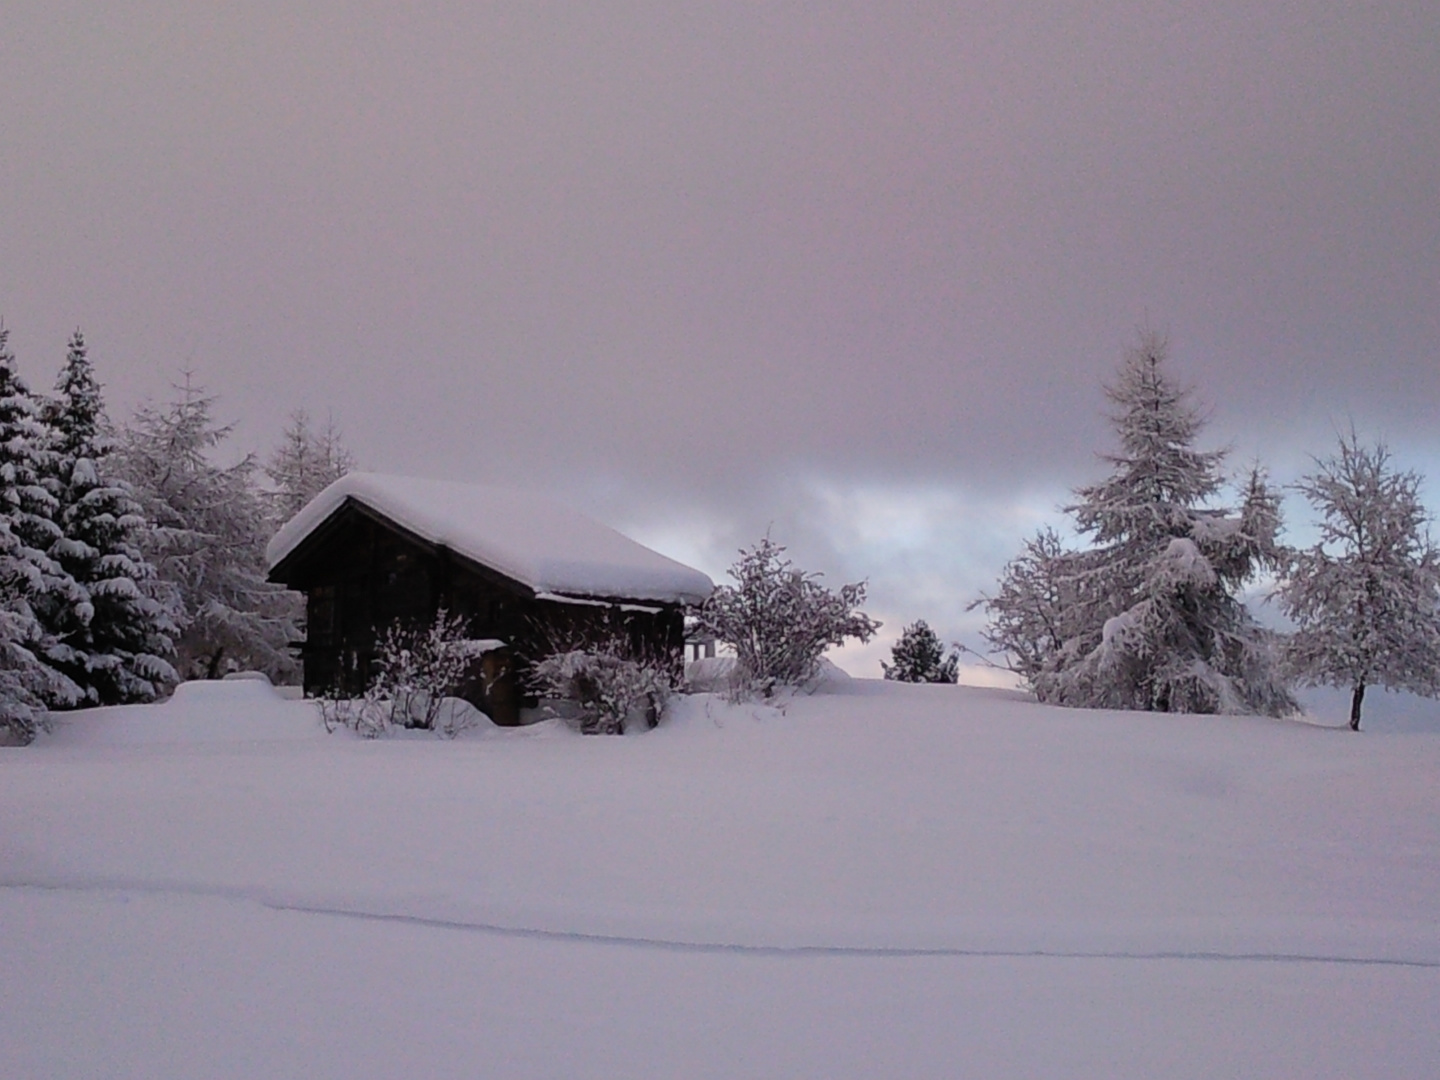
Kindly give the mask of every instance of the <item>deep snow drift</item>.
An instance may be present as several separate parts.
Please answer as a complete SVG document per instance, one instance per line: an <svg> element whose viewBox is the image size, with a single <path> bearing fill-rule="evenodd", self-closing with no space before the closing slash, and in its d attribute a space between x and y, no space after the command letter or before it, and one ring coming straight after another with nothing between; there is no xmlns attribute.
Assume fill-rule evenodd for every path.
<svg viewBox="0 0 1440 1080"><path fill-rule="evenodd" d="M1008 692L855 680L775 706L733 706L711 695L681 699L664 726L643 736L586 739L554 725L369 742L322 730L309 703L282 700L261 683L187 685L170 704L77 713L35 747L0 751L0 1009L7 1018L0 1063L3 1075L387 1076L393 1074L543 1076L1206 1075L1427 1076L1440 1053L1440 735L1362 735L1264 719L1080 712L1042 707Z"/></svg>

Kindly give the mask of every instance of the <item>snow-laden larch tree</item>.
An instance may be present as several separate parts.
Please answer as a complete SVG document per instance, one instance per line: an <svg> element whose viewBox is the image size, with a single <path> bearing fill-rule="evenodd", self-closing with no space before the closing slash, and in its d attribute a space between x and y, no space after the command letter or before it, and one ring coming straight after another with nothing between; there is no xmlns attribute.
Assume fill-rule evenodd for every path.
<svg viewBox="0 0 1440 1080"><path fill-rule="evenodd" d="M252 481L257 464L251 454L228 466L215 463L211 457L231 432L212 420L213 400L187 378L167 407L142 407L120 433L115 459L152 526L144 535L144 554L153 565L181 626L176 655L183 678L215 678L234 668L262 670L277 682L287 679L297 666L287 647L298 636L293 603L284 587L267 582L264 549L271 522Z"/></svg>
<svg viewBox="0 0 1440 1080"><path fill-rule="evenodd" d="M1440 556L1427 531L1429 516L1419 497L1422 479L1417 472L1396 470L1384 444L1362 445L1354 431L1340 438L1337 454L1316 462L1317 469L1296 485L1320 515L1320 542L1295 554L1278 594L1283 611L1298 625L1285 650L1293 672L1301 682L1347 688L1351 691L1350 728L1359 731L1365 691L1373 685L1428 696L1440 695Z"/></svg>
<svg viewBox="0 0 1440 1080"><path fill-rule="evenodd" d="M327 486L353 470L355 466L354 457L344 445L340 432L332 420L318 430L304 409L293 412L279 444L262 469L273 487L266 495L272 517L277 525L289 520Z"/></svg>
<svg viewBox="0 0 1440 1080"><path fill-rule="evenodd" d="M1214 504L1225 486L1221 471L1226 452L1195 448L1204 420L1189 395L1167 372L1165 338L1147 330L1126 354L1115 382L1106 388L1120 449L1102 457L1112 470L1106 479L1078 490L1069 511L1091 547L1068 550L1053 532L1041 532L1006 569L996 595L981 600L990 617L987 638L1042 701L1079 706L1180 712L1284 714L1296 708L1275 663L1275 639L1250 616L1239 592L1260 572L1281 565L1279 501L1258 468L1250 471L1238 509Z"/></svg>

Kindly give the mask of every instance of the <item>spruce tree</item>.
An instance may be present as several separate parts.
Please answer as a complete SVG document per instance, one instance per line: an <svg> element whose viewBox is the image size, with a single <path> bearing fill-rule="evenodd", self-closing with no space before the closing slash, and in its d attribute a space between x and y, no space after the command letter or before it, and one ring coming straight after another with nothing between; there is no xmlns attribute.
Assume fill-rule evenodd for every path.
<svg viewBox="0 0 1440 1080"><path fill-rule="evenodd" d="M111 475L110 458L115 444L104 432L103 398L79 330L71 339L54 397L46 409L51 435L55 474L59 481L57 518L63 534L49 552L91 597L88 619L71 612L53 627L68 650L67 660L59 665L82 689L87 703L107 705L155 700L178 677L166 657L173 653L176 628L171 612L153 595L155 572L138 546L148 525L127 484Z"/></svg>
<svg viewBox="0 0 1440 1080"><path fill-rule="evenodd" d="M46 484L45 429L38 419L36 405L20 376L8 344L8 331L0 324L0 727L12 741L29 742L44 724L47 708L73 705L83 697L79 688L52 665L69 657L47 625L68 604L84 618L88 616L88 596L45 551L60 535L53 516L58 505Z"/></svg>
<svg viewBox="0 0 1440 1080"><path fill-rule="evenodd" d="M1440 695L1440 554L1427 533L1428 514L1419 497L1421 478L1416 472L1395 470L1385 445L1362 446L1354 432L1341 437L1337 455L1317 462L1318 469L1297 485L1321 516L1321 542L1296 554L1279 593L1282 609L1298 626L1287 647L1287 657L1298 678L1305 683L1338 686L1351 690L1350 728L1359 731L1365 690L1374 684L1428 696Z"/></svg>
<svg viewBox="0 0 1440 1080"><path fill-rule="evenodd" d="M46 726L49 708L70 706L80 700L82 691L44 658L54 644L30 603L37 575L36 552L25 545L10 531L10 524L0 515L0 743L28 744Z"/></svg>
<svg viewBox="0 0 1440 1080"><path fill-rule="evenodd" d="M1194 448L1204 422L1189 396L1165 371L1166 342L1148 331L1126 355L1116 382L1107 388L1120 450L1104 456L1112 471L1104 481L1077 490L1077 502L1067 508L1092 547L1072 552L1041 536L1007 569L997 596L983 601L991 616L989 640L1016 659L1016 669L1042 700L1081 706L1195 712L1256 712L1278 715L1295 709L1274 662L1273 637L1258 626L1237 594L1260 571L1281 564L1279 503L1258 467L1250 472L1239 511L1211 505L1222 489L1223 452Z"/></svg>
<svg viewBox="0 0 1440 1080"><path fill-rule="evenodd" d="M892 648L892 663L881 663L884 679L920 683L957 683L959 659L957 652L952 651L947 655L943 645L935 633L923 619L903 628L901 637Z"/></svg>

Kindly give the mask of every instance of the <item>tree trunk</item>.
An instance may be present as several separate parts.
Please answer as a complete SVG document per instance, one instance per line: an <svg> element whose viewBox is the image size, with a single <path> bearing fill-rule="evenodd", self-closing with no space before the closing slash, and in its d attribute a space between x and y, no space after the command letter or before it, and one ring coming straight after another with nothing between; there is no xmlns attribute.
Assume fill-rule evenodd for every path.
<svg viewBox="0 0 1440 1080"><path fill-rule="evenodd" d="M1361 711L1366 685L1362 679L1353 686L1350 716L1350 729L1355 732L1360 730Z"/></svg>
<svg viewBox="0 0 1440 1080"><path fill-rule="evenodd" d="M225 649L222 644L216 651L209 661L207 667L207 679L213 680L221 678L220 665Z"/></svg>

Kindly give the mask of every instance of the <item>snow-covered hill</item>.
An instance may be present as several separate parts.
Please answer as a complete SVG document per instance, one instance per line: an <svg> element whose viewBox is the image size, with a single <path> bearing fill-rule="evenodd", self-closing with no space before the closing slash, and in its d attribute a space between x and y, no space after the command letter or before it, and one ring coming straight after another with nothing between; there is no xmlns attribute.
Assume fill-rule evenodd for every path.
<svg viewBox="0 0 1440 1080"><path fill-rule="evenodd" d="M774 707L686 697L659 730L625 739L583 738L553 725L476 731L451 744L427 737L370 742L324 733L308 703L281 700L260 683L189 685L169 704L78 713L35 747L0 751L0 991L0 1074L46 1075L947 1076L1429 1076L1440 1049L1440 734L1359 734L1256 718L1160 716L1046 709L1009 692L854 680Z"/></svg>

